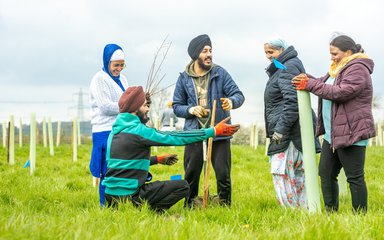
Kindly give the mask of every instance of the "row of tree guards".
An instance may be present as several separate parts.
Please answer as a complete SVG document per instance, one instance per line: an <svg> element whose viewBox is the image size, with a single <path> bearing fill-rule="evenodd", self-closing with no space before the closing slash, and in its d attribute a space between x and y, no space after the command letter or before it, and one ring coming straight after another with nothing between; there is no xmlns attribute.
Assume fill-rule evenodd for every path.
<svg viewBox="0 0 384 240"><path fill-rule="evenodd" d="M259 145L261 145L265 146L265 155L267 155L267 151L269 143L269 138L264 139L264 135L263 137L262 134L264 130L264 125L253 123L250 128L250 133L249 144L252 148L257 149ZM373 138L369 139L368 146L384 146L384 136L383 123L376 123L377 136ZM321 143L323 139L321 135L319 138ZM260 137L262 136L262 140ZM265 142L262 141L265 140Z"/></svg>
<svg viewBox="0 0 384 240"><path fill-rule="evenodd" d="M3 147L7 149L7 160L10 165L14 165L15 160L15 130L14 117L15 116L11 115L8 123L2 123L3 143ZM38 136L38 131L36 119L36 114L32 112L30 119L30 130L29 137L30 135L29 148L30 146L29 165L30 175L32 175L35 169L36 163L36 140ZM43 119L42 125L43 139L43 146L45 147L49 146L49 151L51 156L54 156L54 142L52 126L52 122L50 117ZM72 145L72 159L74 162L77 161L77 146L81 144L80 123L75 117L72 121L72 137L71 141ZM61 125L59 120L57 123L56 147L60 145L61 133ZM19 147L23 147L23 127L22 120L20 117L19 140Z"/></svg>
<svg viewBox="0 0 384 240"><path fill-rule="evenodd" d="M306 181L306 191L308 202L308 208L310 212L320 212L320 196L318 180L315 147L313 139L314 135L312 125L312 117L309 93L305 91L298 91L298 99L299 111L303 149L303 160L306 167L305 175ZM15 149L15 131L14 116L11 115L8 123L2 123L2 133L3 147L7 148L7 160L10 165L14 165ZM36 144L39 131L37 127L36 116L33 112L30 118L30 138L29 145L30 149L29 162L29 172L31 176L35 170L36 162ZM54 157L54 144L51 117L47 121L45 117L42 122L43 142L44 147L49 146L50 155ZM72 135L71 139L72 147L72 160L77 162L77 147L81 144L80 123L75 117L72 122ZM256 149L259 144L259 134L262 130L255 124L251 125L250 140L250 146ZM377 135L374 142L376 146L383 146L384 143L383 138L384 134L381 123L377 123ZM342 170L339 176L339 188L341 194L347 194L347 184L344 171ZM23 147L23 129L22 120L20 117L19 140L19 146ZM61 132L60 120L57 124L56 146L60 146ZM93 186L98 186L100 180L93 177ZM265 153L266 155L269 143L269 138L267 138L265 144ZM159 128L159 120L154 121L154 127ZM372 139L370 139L369 146L372 146ZM157 147L155 147L153 152L157 152ZM173 120L171 124L173 125Z"/></svg>

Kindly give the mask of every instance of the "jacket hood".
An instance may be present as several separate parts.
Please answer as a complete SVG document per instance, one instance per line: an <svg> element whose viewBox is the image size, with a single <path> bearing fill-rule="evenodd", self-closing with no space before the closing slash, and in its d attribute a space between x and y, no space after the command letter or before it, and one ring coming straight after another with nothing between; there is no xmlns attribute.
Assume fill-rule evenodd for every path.
<svg viewBox="0 0 384 240"><path fill-rule="evenodd" d="M286 50L281 53L276 59L278 61L283 64L290 59L294 58L298 56L298 54L294 47L293 46L289 46ZM272 75L278 70L273 62L265 69L269 77L270 76Z"/></svg>
<svg viewBox="0 0 384 240"><path fill-rule="evenodd" d="M197 62L192 60L186 67L185 71L188 75L188 76L196 78L201 77L203 76L200 76L196 75L196 74L193 70L193 64L194 66L195 62ZM212 64L211 68L203 75L205 75L209 73L215 65L216 64Z"/></svg>
<svg viewBox="0 0 384 240"><path fill-rule="evenodd" d="M281 53L276 60L278 60L278 61L283 63L290 59L298 56L298 54L294 47L293 46L289 46L286 50Z"/></svg>
<svg viewBox="0 0 384 240"><path fill-rule="evenodd" d="M357 58L351 61L347 64L346 65L344 68L345 70L348 66L358 63L362 64L369 70L370 74L372 74L374 69L374 63L372 59L366 58Z"/></svg>
<svg viewBox="0 0 384 240"><path fill-rule="evenodd" d="M117 134L128 128L132 128L137 126L140 124L142 124L138 116L135 115L130 113L120 113L117 117L112 127L112 132L113 134Z"/></svg>
<svg viewBox="0 0 384 240"><path fill-rule="evenodd" d="M109 66L110 60L113 54L116 50L122 50L122 48L116 44L109 44L105 46L103 53L103 66L102 70L108 74L114 81L116 81L120 80L120 75L116 76L116 77L111 74L109 70Z"/></svg>

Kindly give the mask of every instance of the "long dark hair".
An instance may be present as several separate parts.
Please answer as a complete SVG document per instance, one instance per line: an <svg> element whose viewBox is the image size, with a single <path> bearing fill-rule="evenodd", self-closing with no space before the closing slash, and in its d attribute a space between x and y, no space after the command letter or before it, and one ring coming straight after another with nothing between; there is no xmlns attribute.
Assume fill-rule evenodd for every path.
<svg viewBox="0 0 384 240"><path fill-rule="evenodd" d="M364 50L360 44L356 44L354 40L348 36L344 35L340 35L332 40L329 44L338 48L342 51L345 52L349 50L351 50L353 54L357 53L359 52L364 53Z"/></svg>

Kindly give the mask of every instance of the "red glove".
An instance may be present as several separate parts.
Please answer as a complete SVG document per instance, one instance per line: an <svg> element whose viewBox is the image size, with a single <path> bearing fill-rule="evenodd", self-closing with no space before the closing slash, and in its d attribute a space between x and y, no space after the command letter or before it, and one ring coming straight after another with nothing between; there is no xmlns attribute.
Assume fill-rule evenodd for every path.
<svg viewBox="0 0 384 240"><path fill-rule="evenodd" d="M226 118L220 122L214 127L215 131L215 136L231 136L235 133L240 129L240 125L239 124L233 125L226 124L226 122L228 122L230 118L231 117L228 117Z"/></svg>
<svg viewBox="0 0 384 240"><path fill-rule="evenodd" d="M301 74L297 76L295 76L292 80L292 85L294 85L297 91L298 90L306 90L307 83L309 78L308 77L306 74Z"/></svg>
<svg viewBox="0 0 384 240"><path fill-rule="evenodd" d="M178 160L177 155L175 154L165 154L157 156L157 162L164 165L171 165L175 164Z"/></svg>

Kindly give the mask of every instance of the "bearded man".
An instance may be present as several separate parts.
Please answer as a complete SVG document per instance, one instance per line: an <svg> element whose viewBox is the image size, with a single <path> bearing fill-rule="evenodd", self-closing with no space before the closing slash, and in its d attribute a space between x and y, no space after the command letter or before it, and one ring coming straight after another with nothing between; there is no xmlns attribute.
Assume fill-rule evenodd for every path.
<svg viewBox="0 0 384 240"><path fill-rule="evenodd" d="M230 116L230 110L238 108L242 105L245 99L243 94L238 87L228 72L222 67L212 62L212 46L211 41L208 35L204 34L198 36L191 40L188 49L188 53L192 60L178 78L174 92L173 103L173 109L176 116L181 118L185 118L184 130L193 130L208 127L210 120L210 111L215 99L217 103L215 117L215 124ZM231 180L230 176L231 162L230 136L222 136L214 138L212 149L212 165L214 169L217 180L217 190L220 203L227 206L231 205ZM202 141L185 146L184 159L185 179L190 185L190 191L185 203L185 207L192 207L198 194L199 186L199 181L203 165L203 142Z"/></svg>

